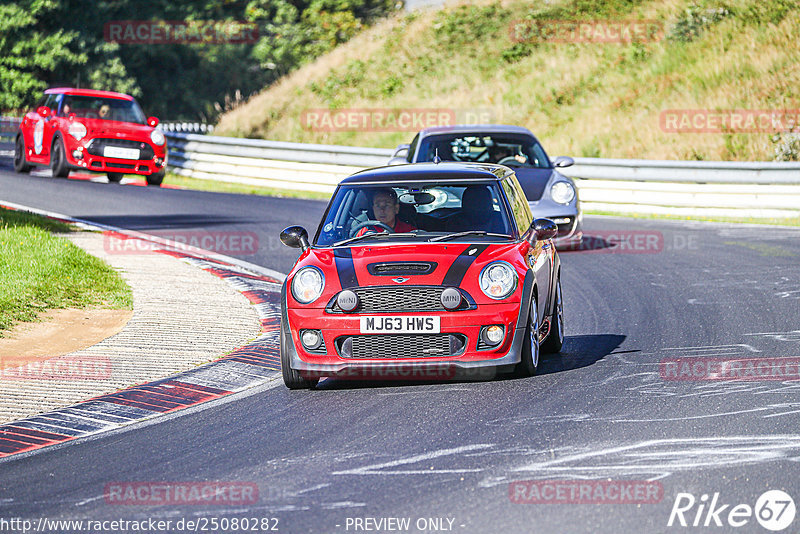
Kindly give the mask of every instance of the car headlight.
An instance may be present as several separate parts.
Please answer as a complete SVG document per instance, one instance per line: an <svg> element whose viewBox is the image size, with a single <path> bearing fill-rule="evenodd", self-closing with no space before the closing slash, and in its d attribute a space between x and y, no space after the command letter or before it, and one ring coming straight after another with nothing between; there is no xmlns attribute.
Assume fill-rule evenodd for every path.
<svg viewBox="0 0 800 534"><path fill-rule="evenodd" d="M151 131L150 138L152 142L156 145L160 146L165 145L166 139L163 133L159 129L155 129Z"/></svg>
<svg viewBox="0 0 800 534"><path fill-rule="evenodd" d="M87 128L83 123L79 122L72 122L69 126L68 133L72 136L77 140L82 139L87 133Z"/></svg>
<svg viewBox="0 0 800 534"><path fill-rule="evenodd" d="M291 290L294 297L299 303L307 304L317 299L322 293L324 286L324 276L318 268L314 267L304 267L297 272L292 281Z"/></svg>
<svg viewBox="0 0 800 534"><path fill-rule="evenodd" d="M557 202L563 204L569 204L575 197L575 188L571 183L564 181L558 181L551 186L550 194L552 199Z"/></svg>
<svg viewBox="0 0 800 534"><path fill-rule="evenodd" d="M517 273L510 264L500 261L496 261L488 265L481 271L479 279L480 286L485 295L493 299L503 299L510 295L515 289L517 280Z"/></svg>

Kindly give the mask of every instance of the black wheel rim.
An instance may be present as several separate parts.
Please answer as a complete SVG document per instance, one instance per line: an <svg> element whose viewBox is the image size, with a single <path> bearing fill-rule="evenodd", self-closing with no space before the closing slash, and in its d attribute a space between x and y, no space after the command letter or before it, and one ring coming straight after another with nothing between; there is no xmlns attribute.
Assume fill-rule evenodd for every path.
<svg viewBox="0 0 800 534"><path fill-rule="evenodd" d="M539 350L538 337L539 333L538 316L537 304L535 300L532 302L531 313L530 343L531 345L531 358L534 369L538 367L539 355Z"/></svg>
<svg viewBox="0 0 800 534"><path fill-rule="evenodd" d="M57 140L53 147L53 155L52 153L53 168L54 172L57 172L60 165L60 156L61 158L60 149L60 144Z"/></svg>

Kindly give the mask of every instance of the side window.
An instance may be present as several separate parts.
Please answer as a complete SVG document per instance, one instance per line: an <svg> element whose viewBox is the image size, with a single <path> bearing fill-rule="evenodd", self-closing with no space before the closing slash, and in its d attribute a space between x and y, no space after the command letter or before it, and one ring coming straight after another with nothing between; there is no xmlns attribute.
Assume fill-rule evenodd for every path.
<svg viewBox="0 0 800 534"><path fill-rule="evenodd" d="M46 96L46 98L43 105L47 107L51 108L51 110L56 110L57 106L57 96L59 95L51 94Z"/></svg>
<svg viewBox="0 0 800 534"><path fill-rule="evenodd" d="M406 158L407 162L411 163L413 160L414 154L416 150L418 144L419 138L419 134L417 134L414 138L408 150L407 156Z"/></svg>
<svg viewBox="0 0 800 534"><path fill-rule="evenodd" d="M518 183L512 176L503 180L502 185L512 210L520 234L526 232L533 222L533 217L525 195Z"/></svg>

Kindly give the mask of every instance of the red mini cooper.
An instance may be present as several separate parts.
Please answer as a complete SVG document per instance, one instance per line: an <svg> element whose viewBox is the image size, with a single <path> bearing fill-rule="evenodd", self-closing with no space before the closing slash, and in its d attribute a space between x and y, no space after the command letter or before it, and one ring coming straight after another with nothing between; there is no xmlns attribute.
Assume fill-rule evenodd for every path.
<svg viewBox="0 0 800 534"><path fill-rule="evenodd" d="M513 372L522 377L535 374L541 352L560 352L564 336L559 257L552 242L558 227L548 219L534 219L525 196L512 169L497 164L423 163L364 170L340 182L311 244L304 228L292 225L280 234L283 244L303 250L282 289L281 358L283 379L289 389L314 388L321 376L376 379L387 378L435 380L445 377L494 376L494 372Z"/></svg>
<svg viewBox="0 0 800 534"><path fill-rule="evenodd" d="M120 93L83 89L57 88L47 90L38 108L26 114L21 123L15 145L14 167L17 172L29 172L33 165L50 166L55 177L65 177L73 170L105 172L110 182L119 182L125 174L143 175L149 185L161 185L165 174L167 155L166 136L157 128L158 118L146 117L133 97Z"/></svg>

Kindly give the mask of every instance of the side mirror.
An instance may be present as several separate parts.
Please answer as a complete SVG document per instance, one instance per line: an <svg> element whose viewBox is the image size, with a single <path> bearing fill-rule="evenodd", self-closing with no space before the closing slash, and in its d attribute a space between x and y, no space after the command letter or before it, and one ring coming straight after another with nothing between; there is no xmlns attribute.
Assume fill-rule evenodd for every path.
<svg viewBox="0 0 800 534"><path fill-rule="evenodd" d="M281 242L285 245L292 248L301 248L303 252L310 247L307 231L302 226L292 226L283 230L280 235Z"/></svg>
<svg viewBox="0 0 800 534"><path fill-rule="evenodd" d="M48 117L51 113L51 111L49 107L45 106L41 106L37 108L37 113L42 117Z"/></svg>
<svg viewBox="0 0 800 534"><path fill-rule="evenodd" d="M555 159L553 163L554 167L561 168L572 166L575 163L573 158L566 156L560 156Z"/></svg>
<svg viewBox="0 0 800 534"><path fill-rule="evenodd" d="M147 118L147 124L151 127L156 127L159 123L159 119L156 117L152 116Z"/></svg>
<svg viewBox="0 0 800 534"><path fill-rule="evenodd" d="M402 144L398 145L392 157L394 158L397 157L407 157L410 146L409 144Z"/></svg>
<svg viewBox="0 0 800 534"><path fill-rule="evenodd" d="M555 238L557 236L558 230L556 223L549 219L543 218L538 218L533 221L530 231L531 238L535 241L541 241Z"/></svg>

